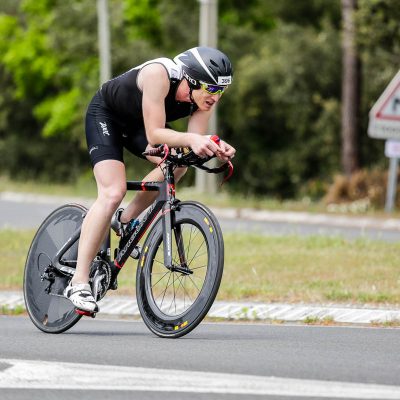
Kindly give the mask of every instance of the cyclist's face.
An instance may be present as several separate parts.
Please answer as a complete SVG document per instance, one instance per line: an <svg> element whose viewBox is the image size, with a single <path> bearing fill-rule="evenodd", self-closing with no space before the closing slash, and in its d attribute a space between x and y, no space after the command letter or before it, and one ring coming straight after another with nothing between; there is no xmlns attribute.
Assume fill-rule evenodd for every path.
<svg viewBox="0 0 400 400"><path fill-rule="evenodd" d="M220 99L222 95L220 94L211 94L202 89L197 89L199 90L193 90L192 95L193 99L201 111L207 111L211 109Z"/></svg>

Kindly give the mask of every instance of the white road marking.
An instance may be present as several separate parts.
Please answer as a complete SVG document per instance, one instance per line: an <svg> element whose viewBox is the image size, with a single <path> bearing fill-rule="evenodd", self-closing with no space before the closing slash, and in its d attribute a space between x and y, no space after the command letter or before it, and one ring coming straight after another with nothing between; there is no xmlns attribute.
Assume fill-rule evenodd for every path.
<svg viewBox="0 0 400 400"><path fill-rule="evenodd" d="M400 399L400 387L396 386L330 381L323 381L259 376L204 372L131 367L39 361L8 359L0 359L0 388L17 389L55 389L108 390L204 393L293 396L298 397L325 397L343 399Z"/></svg>

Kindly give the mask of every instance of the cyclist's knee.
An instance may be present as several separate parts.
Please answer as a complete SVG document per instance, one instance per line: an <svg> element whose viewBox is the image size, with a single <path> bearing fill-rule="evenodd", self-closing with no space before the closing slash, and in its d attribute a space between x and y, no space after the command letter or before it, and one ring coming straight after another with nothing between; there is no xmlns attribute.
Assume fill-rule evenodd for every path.
<svg viewBox="0 0 400 400"><path fill-rule="evenodd" d="M99 191L99 198L103 204L103 205L109 213L113 213L118 207L122 201L126 193L126 185L124 182L124 186L118 185L114 185L110 187L103 189Z"/></svg>

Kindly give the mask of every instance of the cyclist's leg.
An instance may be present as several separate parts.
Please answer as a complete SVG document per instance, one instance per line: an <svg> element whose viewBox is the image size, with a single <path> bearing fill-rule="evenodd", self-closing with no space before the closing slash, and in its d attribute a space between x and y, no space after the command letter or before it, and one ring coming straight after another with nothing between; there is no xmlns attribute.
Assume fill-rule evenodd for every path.
<svg viewBox="0 0 400 400"><path fill-rule="evenodd" d="M79 244L77 266L75 274L73 278L73 283L87 283L89 280L89 273L91 262L95 257L106 235L109 228L112 216L124 197L126 190L126 183L125 166L121 161L113 160L105 160L96 164L94 168L94 173L98 190L98 196L95 202L89 210L82 225L82 229Z"/></svg>
<svg viewBox="0 0 400 400"><path fill-rule="evenodd" d="M93 298L87 290L79 290L77 285L88 284L90 267L107 233L112 216L122 200L126 192L126 182L125 167L123 161L123 153L121 127L117 124L102 100L101 95L97 92L88 108L86 119L86 135L89 155L92 163L98 191L98 196L95 202L89 210L83 222L79 243L77 264L76 271L70 285L66 288L65 295L79 308L94 311L97 307ZM86 308L81 304L88 304Z"/></svg>

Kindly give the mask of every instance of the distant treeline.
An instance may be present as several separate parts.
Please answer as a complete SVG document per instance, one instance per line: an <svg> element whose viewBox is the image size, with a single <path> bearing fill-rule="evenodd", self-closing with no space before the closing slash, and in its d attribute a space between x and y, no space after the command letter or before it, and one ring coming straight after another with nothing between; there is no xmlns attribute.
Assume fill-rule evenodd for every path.
<svg viewBox="0 0 400 400"><path fill-rule="evenodd" d="M233 190L244 190L250 193L283 197L321 194L319 182L329 182L334 175L341 172L342 7L346 0L219 0L219 48L229 55L234 65L234 82L224 96L218 109L219 134L238 149L235 165L238 172L228 186ZM96 0L1 0L0 9L0 172L16 179L73 180L90 167L85 148L84 119L86 107L99 85L99 72ZM172 57L183 50L198 45L199 5L198 0L109 0L112 49L112 68L114 76L150 58L164 56ZM383 142L367 137L368 111L400 66L400 8L397 0L355 0L356 46L360 63L360 114L354 117L359 119L360 167L384 166ZM142 174L143 163L127 156L127 162L133 174ZM181 121L174 126L184 131L186 125Z"/></svg>

